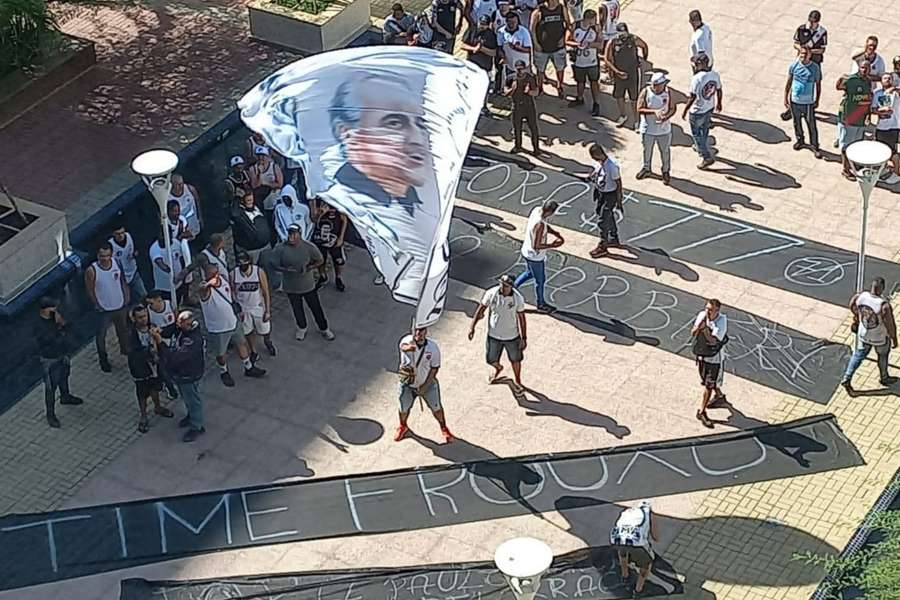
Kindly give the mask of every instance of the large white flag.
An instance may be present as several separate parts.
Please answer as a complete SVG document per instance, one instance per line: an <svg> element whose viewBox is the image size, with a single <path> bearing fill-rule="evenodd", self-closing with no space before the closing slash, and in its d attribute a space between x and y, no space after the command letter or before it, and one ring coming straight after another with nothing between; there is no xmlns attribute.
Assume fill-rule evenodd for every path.
<svg viewBox="0 0 900 600"><path fill-rule="evenodd" d="M448 234L454 196L463 161L487 91L487 73L472 64L431 49L388 46L378 46L327 52L294 62L262 81L239 101L242 119L251 130L261 133L276 151L303 164L311 195L316 194L348 216L355 225L396 300L417 305L416 324L426 326L439 319L446 293L449 259Z"/></svg>

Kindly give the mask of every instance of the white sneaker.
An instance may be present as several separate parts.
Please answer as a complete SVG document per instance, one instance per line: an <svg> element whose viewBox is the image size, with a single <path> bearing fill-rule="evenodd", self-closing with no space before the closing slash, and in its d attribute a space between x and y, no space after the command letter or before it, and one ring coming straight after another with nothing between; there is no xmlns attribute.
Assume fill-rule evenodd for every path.
<svg viewBox="0 0 900 600"><path fill-rule="evenodd" d="M329 341L333 341L335 339L335 335L333 333L330 329L320 330L321 335L327 340Z"/></svg>
<svg viewBox="0 0 900 600"><path fill-rule="evenodd" d="M298 327L297 326L295 335L295 339L299 341L303 341L305 338L307 333L307 329Z"/></svg>
<svg viewBox="0 0 900 600"><path fill-rule="evenodd" d="M378 274L374 279L373 284L376 285L383 285L385 282L384 276L380 274Z"/></svg>
<svg viewBox="0 0 900 600"><path fill-rule="evenodd" d="M891 173L885 180L884 178L884 183L888 184L889 185L894 185L898 183L900 183L900 176L895 173Z"/></svg>

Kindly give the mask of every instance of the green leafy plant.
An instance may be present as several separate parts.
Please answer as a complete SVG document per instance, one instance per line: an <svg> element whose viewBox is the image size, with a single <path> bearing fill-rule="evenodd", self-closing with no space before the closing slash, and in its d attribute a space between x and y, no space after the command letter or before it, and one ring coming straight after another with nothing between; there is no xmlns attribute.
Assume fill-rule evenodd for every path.
<svg viewBox="0 0 900 600"><path fill-rule="evenodd" d="M0 5L0 75L18 69L31 67L46 54L47 50L55 43L59 36L56 22L44 0L1 0Z"/></svg>
<svg viewBox="0 0 900 600"><path fill-rule="evenodd" d="M297 10L311 14L318 14L322 12L335 1L333 0L270 0L276 5L293 10Z"/></svg>

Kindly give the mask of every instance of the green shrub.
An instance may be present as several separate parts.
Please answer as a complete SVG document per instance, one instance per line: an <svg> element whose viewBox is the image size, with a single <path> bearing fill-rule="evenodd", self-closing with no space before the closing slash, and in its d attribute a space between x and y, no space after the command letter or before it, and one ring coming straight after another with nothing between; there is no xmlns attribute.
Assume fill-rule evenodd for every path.
<svg viewBox="0 0 900 600"><path fill-rule="evenodd" d="M55 19L48 9L45 0L0 0L0 75L16 69L30 67L45 54L48 44L57 39L58 33Z"/></svg>
<svg viewBox="0 0 900 600"><path fill-rule="evenodd" d="M318 14L326 9L335 0L271 0L274 4L293 10L297 10L311 14Z"/></svg>

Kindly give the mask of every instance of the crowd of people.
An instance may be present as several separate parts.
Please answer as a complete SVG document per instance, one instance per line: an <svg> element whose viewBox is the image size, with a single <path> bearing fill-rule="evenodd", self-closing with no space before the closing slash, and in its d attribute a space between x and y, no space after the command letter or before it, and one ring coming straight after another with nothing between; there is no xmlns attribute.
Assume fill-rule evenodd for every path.
<svg viewBox="0 0 900 600"><path fill-rule="evenodd" d="M174 415L160 403L160 393L185 400L184 441L193 441L206 430L199 382L204 372L206 350L212 351L223 386L236 385L228 366L228 352L234 349L246 377L264 377L267 371L258 365L262 348L272 357L278 353L271 337L273 293L283 292L291 303L297 341L306 340L309 313L324 340L335 340L318 291L329 282L327 262L331 263L335 289L344 293L345 244L351 229L346 216L317 197L309 198L301 165L275 153L260 134L250 133L244 151L229 158L222 193L229 208L234 262L230 263L223 234L204 232L203 203L206 196L177 173L173 174L163 230L147 249L140 248L123 225L115 225L84 274L88 298L97 312L96 347L100 371L112 371L105 338L111 325L135 383L141 433L148 431L147 403L163 418ZM415 17L396 4L384 24L384 43L424 46L453 53L458 37L470 60L488 73L491 84L483 110L490 113L490 95L510 97L515 153L523 149L523 123L528 125L533 152L541 156L538 99L549 88L572 109L585 105L585 91L591 90L591 115L600 116L600 83L612 85L617 127L633 123L643 142L643 160L636 179L651 177L654 151L660 154L662 182L671 183L671 121L678 109L665 70L642 73L649 56L649 45L619 20L619 0L603 0L597 10L583 8L581 0L436 0L429 10ZM549 222L559 206L551 201L533 209L529 217L521 250L526 269L517 276L505 275L483 297L467 335L473 339L477 323L487 315L485 354L492 382L499 379L503 351L512 365L514 391L522 393L522 362L527 343L524 300L517 288L533 279L538 312L553 312L544 295L546 251L560 248L566 240ZM867 135L869 121L876 119L873 137L894 149L886 183L900 182L900 160L896 154L900 121L900 56L894 58L891 72L877 51L878 39L870 35L863 50L852 57L852 69L837 80L836 89L844 91L835 145L841 149ZM796 150L808 147L821 159L817 120L827 36L819 11L812 11L793 37L796 58L790 65L784 90L785 120L793 120ZM680 115L687 120L702 170L716 162L709 138L713 112L722 111L722 77L714 70L713 33L696 9L687 15L691 30L688 52L694 74ZM407 435L409 411L416 396L428 404L448 442L452 440L440 401L440 349L422 328L401 339L398 441ZM36 336L44 372L47 420L51 427L61 426L55 410L57 391L62 405L82 403L68 388L69 357L73 349L66 321L52 298L42 298ZM728 321L713 297L698 315L692 330L704 396L696 417L707 427L713 426L706 409L727 402L721 388ZM598 260L621 246L617 226L625 217L620 164L598 143L589 148L599 241L589 255ZM872 346L878 350L880 367L897 335L891 314L876 323L869 317L862 329L878 333L865 338L848 366L843 385L850 391L852 374ZM853 315L889 312L882 284L852 300ZM152 271L151 286L144 283L136 259L145 251ZM567 94L564 76L569 65L576 85L574 95ZM843 153L844 176L855 177ZM882 381L891 381L884 365ZM546 73L552 62L555 77Z"/></svg>

